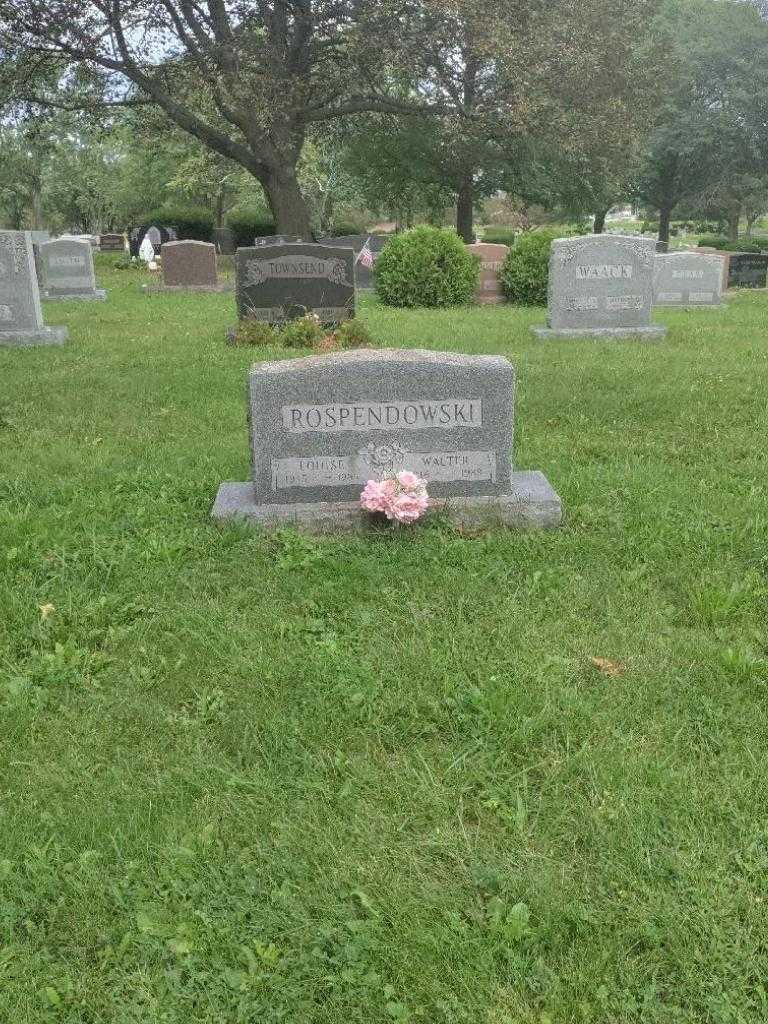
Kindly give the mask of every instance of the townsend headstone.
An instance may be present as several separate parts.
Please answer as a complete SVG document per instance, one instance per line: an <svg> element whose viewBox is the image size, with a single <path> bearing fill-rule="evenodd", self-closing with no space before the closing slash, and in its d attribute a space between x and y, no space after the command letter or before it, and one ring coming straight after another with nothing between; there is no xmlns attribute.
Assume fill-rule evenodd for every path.
<svg viewBox="0 0 768 1024"><path fill-rule="evenodd" d="M217 276L217 262L215 246L211 243L191 240L167 242L161 248L163 280L165 289L182 290L215 291L221 290Z"/></svg>
<svg viewBox="0 0 768 1024"><path fill-rule="evenodd" d="M534 328L534 333L542 340L565 338L590 338L607 340L628 337L651 341L661 340L667 332L665 327L650 323L653 300L653 269L656 250L655 241L637 236L599 234L587 236L559 239L552 243L549 268L548 317L547 328Z"/></svg>
<svg viewBox="0 0 768 1024"><path fill-rule="evenodd" d="M764 289L768 286L768 255L753 253L740 253L732 252L729 259L728 280L728 288L737 288Z"/></svg>
<svg viewBox="0 0 768 1024"><path fill-rule="evenodd" d="M106 299L106 292L96 287L92 250L89 242L67 238L60 238L42 244L39 248L42 283L42 298L49 299L80 300L102 301Z"/></svg>
<svg viewBox="0 0 768 1024"><path fill-rule="evenodd" d="M504 302L504 297L501 285L500 274L509 251L507 245L490 243L478 243L468 246L468 250L480 258L480 275L478 289L475 295L475 301L480 304L499 304Z"/></svg>
<svg viewBox="0 0 768 1024"><path fill-rule="evenodd" d="M355 316L355 299L354 252L350 249L326 247L311 242L238 249L236 255L236 295L239 320L249 318L272 324L280 324L313 313L325 324L339 323Z"/></svg>
<svg viewBox="0 0 768 1024"><path fill-rule="evenodd" d="M722 307L723 261L722 256L698 254L694 251L680 251L672 254L656 255L654 262L654 306L672 306L718 308Z"/></svg>
<svg viewBox="0 0 768 1024"><path fill-rule="evenodd" d="M0 230L0 345L15 346L28 346L48 344L62 344L68 337L67 327L46 327L43 321L38 284L35 269L31 237L28 232L21 232Z"/></svg>
<svg viewBox="0 0 768 1024"><path fill-rule="evenodd" d="M358 505L361 492L368 479L382 480L407 469L426 479L432 503L460 523L494 522L517 527L557 526L562 518L561 501L541 472L512 472L515 371L507 359L497 356L473 356L418 350L357 350L350 352L253 365L249 376L248 391L252 479L247 482L222 484L212 513L219 520L243 518L263 524L299 523L315 530L355 528L367 523Z"/></svg>
<svg viewBox="0 0 768 1024"><path fill-rule="evenodd" d="M260 247L293 243L297 243L303 241L299 236L283 235L272 235L268 236L259 236L254 239L254 247Z"/></svg>
<svg viewBox="0 0 768 1024"><path fill-rule="evenodd" d="M108 233L100 235L100 250L103 252L125 252L125 240L123 235L115 233Z"/></svg>

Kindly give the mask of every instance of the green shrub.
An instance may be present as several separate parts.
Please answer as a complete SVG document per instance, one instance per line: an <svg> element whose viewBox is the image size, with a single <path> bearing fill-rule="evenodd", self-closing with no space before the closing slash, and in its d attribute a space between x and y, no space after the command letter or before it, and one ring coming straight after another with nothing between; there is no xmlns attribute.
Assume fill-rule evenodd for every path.
<svg viewBox="0 0 768 1024"><path fill-rule="evenodd" d="M335 332L341 349L367 348L373 346L373 339L367 326L362 320L353 317L353 319L343 322Z"/></svg>
<svg viewBox="0 0 768 1024"><path fill-rule="evenodd" d="M169 204L149 213L141 223L170 226L174 227L180 240L194 240L210 242L213 238L214 218L210 211L204 208L195 207L173 206Z"/></svg>
<svg viewBox="0 0 768 1024"><path fill-rule="evenodd" d="M339 237L364 233L360 228L360 225L352 222L340 222L333 225L327 233L326 237Z"/></svg>
<svg viewBox="0 0 768 1024"><path fill-rule="evenodd" d="M275 224L265 219L262 214L246 210L232 210L227 217L227 225L233 234L236 247L249 247L253 245L255 238L277 234Z"/></svg>
<svg viewBox="0 0 768 1024"><path fill-rule="evenodd" d="M727 238L723 236L703 236L699 238L698 245L703 247L712 248L720 250L725 250L729 243Z"/></svg>
<svg viewBox="0 0 768 1024"><path fill-rule="evenodd" d="M278 335L278 345L289 348L311 348L318 344L326 335L318 319L312 313L289 322L280 328Z"/></svg>
<svg viewBox="0 0 768 1024"><path fill-rule="evenodd" d="M552 242L558 235L549 231L533 231L521 235L516 245L507 256L500 274L502 289L509 302L519 305L530 306L547 305L547 299L550 249Z"/></svg>
<svg viewBox="0 0 768 1024"><path fill-rule="evenodd" d="M394 237L382 252L374 266L375 290L386 305L407 308L421 307L442 308L465 304L470 301L477 287L479 276L479 259L467 249L455 231L423 225Z"/></svg>
<svg viewBox="0 0 768 1024"><path fill-rule="evenodd" d="M253 319L245 319L240 321L231 336L232 343L241 346L278 346L280 342L277 328L267 323Z"/></svg>
<svg viewBox="0 0 768 1024"><path fill-rule="evenodd" d="M515 244L516 233L514 229L510 227L499 227L493 226L484 229L482 235L482 242L493 244L503 244L511 247Z"/></svg>

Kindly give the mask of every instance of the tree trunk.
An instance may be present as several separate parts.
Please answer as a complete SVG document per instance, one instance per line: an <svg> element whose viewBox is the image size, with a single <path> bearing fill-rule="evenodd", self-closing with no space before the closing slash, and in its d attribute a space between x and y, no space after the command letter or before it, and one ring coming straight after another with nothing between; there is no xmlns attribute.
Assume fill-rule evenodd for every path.
<svg viewBox="0 0 768 1024"><path fill-rule="evenodd" d="M729 212L728 219L728 233L729 241L734 242L738 242L738 235L741 210Z"/></svg>
<svg viewBox="0 0 768 1024"><path fill-rule="evenodd" d="M31 195L31 204L32 224L33 230L42 230L43 226L42 219L42 202L41 193L39 187L34 185Z"/></svg>
<svg viewBox="0 0 768 1024"><path fill-rule="evenodd" d="M215 220L215 225L217 230L222 231L224 224L224 195L223 190L216 195Z"/></svg>
<svg viewBox="0 0 768 1024"><path fill-rule="evenodd" d="M305 200L301 192L294 168L281 167L270 171L260 180L266 194L276 225L276 233L296 236L304 240L311 241L313 237L310 220Z"/></svg>
<svg viewBox="0 0 768 1024"><path fill-rule="evenodd" d="M458 191L457 208L457 231L461 238L468 244L473 244L475 240L474 233L474 177L470 174L463 178Z"/></svg>
<svg viewBox="0 0 768 1024"><path fill-rule="evenodd" d="M600 234L604 232L606 218L609 210L608 208L602 209L595 213L595 219L593 231L594 234Z"/></svg>
<svg viewBox="0 0 768 1024"><path fill-rule="evenodd" d="M748 214L746 220L746 230L745 235L746 239L751 240L754 225L759 217L759 213L752 214Z"/></svg>
<svg viewBox="0 0 768 1024"><path fill-rule="evenodd" d="M673 207L664 207L659 209L659 227L658 240L669 245L671 218Z"/></svg>

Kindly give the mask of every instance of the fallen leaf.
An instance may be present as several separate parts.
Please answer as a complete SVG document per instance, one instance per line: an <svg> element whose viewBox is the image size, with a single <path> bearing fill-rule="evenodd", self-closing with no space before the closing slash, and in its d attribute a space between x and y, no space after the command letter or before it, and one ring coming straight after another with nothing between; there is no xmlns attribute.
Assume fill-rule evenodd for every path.
<svg viewBox="0 0 768 1024"><path fill-rule="evenodd" d="M610 659L598 657L591 657L591 663L602 675L613 678L623 675L626 670L626 666L619 662Z"/></svg>
<svg viewBox="0 0 768 1024"><path fill-rule="evenodd" d="M39 608L42 620L46 620L52 615L55 610L55 606L50 603L42 605Z"/></svg>

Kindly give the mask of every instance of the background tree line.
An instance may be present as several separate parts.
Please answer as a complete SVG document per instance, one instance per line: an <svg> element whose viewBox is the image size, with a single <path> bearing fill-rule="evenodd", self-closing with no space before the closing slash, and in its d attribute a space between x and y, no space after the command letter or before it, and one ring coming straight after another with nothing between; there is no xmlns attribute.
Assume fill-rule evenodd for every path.
<svg viewBox="0 0 768 1024"><path fill-rule="evenodd" d="M675 216L700 216L724 223L734 238L744 217L749 225L768 207L768 28L759 3L700 0L464 0L260 0L254 3L220 0L195 5L166 0L118 4L77 0L0 0L0 220L9 225L88 230L122 229L160 208L202 208L215 226L241 211L274 223L278 231L306 236L351 221L361 228L376 219L441 221L451 209L460 235L471 240L477 211L491 198L573 219L592 217L599 231L611 206L636 201L658 214L660 237L666 239Z"/></svg>

